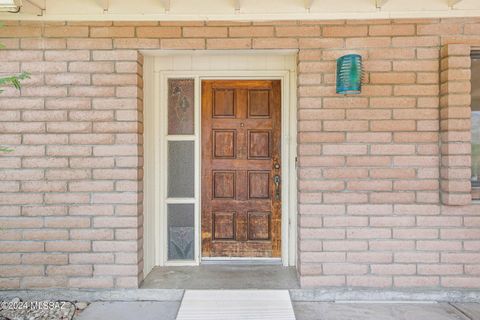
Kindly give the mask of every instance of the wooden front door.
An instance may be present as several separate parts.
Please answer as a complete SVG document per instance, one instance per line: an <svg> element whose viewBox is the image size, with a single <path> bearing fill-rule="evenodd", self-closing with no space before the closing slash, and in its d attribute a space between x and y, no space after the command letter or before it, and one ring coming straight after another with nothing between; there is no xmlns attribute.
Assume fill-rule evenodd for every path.
<svg viewBox="0 0 480 320"><path fill-rule="evenodd" d="M202 81L202 257L281 257L281 252L281 150L281 86L280 81L252 80Z"/></svg>

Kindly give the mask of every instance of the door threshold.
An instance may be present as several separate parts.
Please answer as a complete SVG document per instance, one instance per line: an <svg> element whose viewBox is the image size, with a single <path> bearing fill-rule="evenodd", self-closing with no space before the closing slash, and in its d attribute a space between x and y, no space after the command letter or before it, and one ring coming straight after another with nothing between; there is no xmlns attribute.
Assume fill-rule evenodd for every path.
<svg viewBox="0 0 480 320"><path fill-rule="evenodd" d="M242 265L281 265L282 263L281 258L255 258L233 257L205 257L200 261L203 265L207 264L209 265L214 264L218 265L219 264Z"/></svg>

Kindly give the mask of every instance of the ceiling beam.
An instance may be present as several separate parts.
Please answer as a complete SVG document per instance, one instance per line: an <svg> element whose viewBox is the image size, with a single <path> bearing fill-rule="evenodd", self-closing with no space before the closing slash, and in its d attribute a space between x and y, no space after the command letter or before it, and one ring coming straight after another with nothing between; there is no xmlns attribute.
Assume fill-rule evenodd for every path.
<svg viewBox="0 0 480 320"><path fill-rule="evenodd" d="M375 0L375 5L377 9L381 9L388 1L389 0Z"/></svg>
<svg viewBox="0 0 480 320"><path fill-rule="evenodd" d="M170 11L171 5L171 0L160 0L160 1L166 12Z"/></svg>
<svg viewBox="0 0 480 320"><path fill-rule="evenodd" d="M43 5L39 5L36 1L30 0L25 0L23 1L29 5L25 6L22 6L22 12L27 12L32 13L38 16L44 16L46 9L46 0L44 0L42 1ZM33 11L37 11L36 12L32 12L31 10L33 7Z"/></svg>
<svg viewBox="0 0 480 320"><path fill-rule="evenodd" d="M448 6L451 8L455 7L454 6L464 0L447 0L448 2Z"/></svg>
<svg viewBox="0 0 480 320"><path fill-rule="evenodd" d="M234 0L234 8L236 12L239 12L241 10L242 2L241 0Z"/></svg>
<svg viewBox="0 0 480 320"><path fill-rule="evenodd" d="M309 11L310 10L312 5L314 1L315 0L304 0L305 9Z"/></svg>
<svg viewBox="0 0 480 320"><path fill-rule="evenodd" d="M96 0L97 4L102 8L104 12L107 12L109 8L109 0Z"/></svg>

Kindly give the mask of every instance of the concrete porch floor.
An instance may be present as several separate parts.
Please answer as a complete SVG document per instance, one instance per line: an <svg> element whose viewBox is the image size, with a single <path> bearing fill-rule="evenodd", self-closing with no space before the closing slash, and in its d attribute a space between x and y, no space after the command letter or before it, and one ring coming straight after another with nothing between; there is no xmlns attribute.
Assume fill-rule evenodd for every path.
<svg viewBox="0 0 480 320"><path fill-rule="evenodd" d="M148 275L142 284L141 288L156 289L295 289L299 288L295 267L284 267L280 265L201 265L190 267L155 267Z"/></svg>
<svg viewBox="0 0 480 320"><path fill-rule="evenodd" d="M451 304L445 303L336 303L314 302L293 302L296 320L480 320L480 304L476 303ZM78 320L101 320L105 319L128 320L133 319L156 320L175 320L181 302L95 302L79 315Z"/></svg>

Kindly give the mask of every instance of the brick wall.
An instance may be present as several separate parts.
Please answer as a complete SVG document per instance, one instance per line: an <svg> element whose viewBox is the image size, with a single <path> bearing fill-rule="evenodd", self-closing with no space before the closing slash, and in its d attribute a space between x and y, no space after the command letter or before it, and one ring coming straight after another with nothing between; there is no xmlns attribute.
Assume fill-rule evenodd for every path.
<svg viewBox="0 0 480 320"><path fill-rule="evenodd" d="M0 286L4 288L61 287L136 287L142 278L142 59L137 49L267 49L298 48L299 236L298 270L302 287L344 286L355 287L444 287L467 288L480 287L480 207L468 203L468 141L469 67L468 48L473 45L480 46L480 19L418 20L249 22L120 22L62 23L9 22L0 31L0 41L8 46L0 52L0 72L30 71L32 75L20 92L9 89L0 98L0 143L15 148L14 152L0 155ZM335 94L335 58L353 52L362 54L366 72L362 95L345 97ZM455 110L455 102L463 107Z"/></svg>

